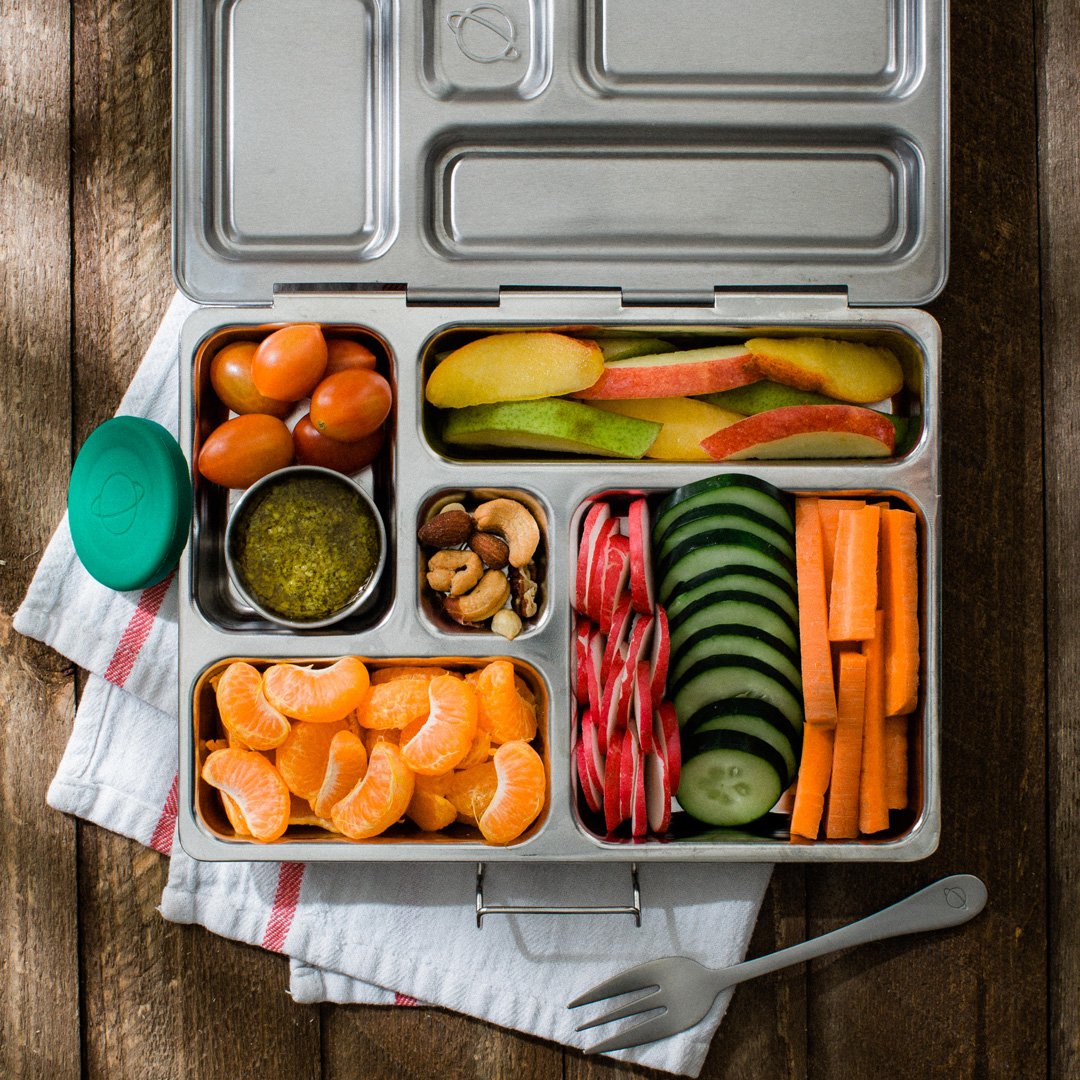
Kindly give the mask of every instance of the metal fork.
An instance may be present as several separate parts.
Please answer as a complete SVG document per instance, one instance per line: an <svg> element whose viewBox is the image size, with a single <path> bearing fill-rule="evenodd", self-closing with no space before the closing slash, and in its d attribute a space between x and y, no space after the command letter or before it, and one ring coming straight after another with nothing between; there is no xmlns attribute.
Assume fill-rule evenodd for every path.
<svg viewBox="0 0 1080 1080"><path fill-rule="evenodd" d="M758 976L857 945L913 933L960 925L977 915L986 904L987 890L981 879L965 874L947 877L876 913L849 925L772 954L720 969L708 968L688 957L668 957L641 964L594 986L570 1002L567 1008L575 1008L609 998L645 990L651 991L578 1027L577 1031L645 1013L653 1014L629 1028L586 1049L587 1054L624 1049L662 1039L690 1028L706 1016L721 991Z"/></svg>

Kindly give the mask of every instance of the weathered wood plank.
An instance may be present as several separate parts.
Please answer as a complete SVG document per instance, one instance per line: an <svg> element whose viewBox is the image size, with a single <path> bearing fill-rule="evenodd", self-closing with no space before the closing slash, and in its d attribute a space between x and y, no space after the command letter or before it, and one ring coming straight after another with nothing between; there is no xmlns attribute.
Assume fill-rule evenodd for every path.
<svg viewBox="0 0 1080 1080"><path fill-rule="evenodd" d="M4 1077L65 1079L79 1077L79 1033L75 856L75 825L45 806L45 793L72 724L74 683L71 669L52 652L13 633L11 621L46 543L63 510L70 456L69 394L70 278L69 243L69 41L67 7L56 0L0 1L0 378L0 588L0 1072Z"/></svg>
<svg viewBox="0 0 1080 1080"><path fill-rule="evenodd" d="M1075 842L1080 823L1080 730L1075 722L1080 702L1080 645L1074 624L1080 593L1076 572L1076 538L1080 529L1080 434L1075 423L1080 406L1080 377L1075 360L1080 353L1080 160L1080 135L1075 108L1080 96L1080 1L1048 0L1039 7L1039 136L1043 304L1043 397L1045 417L1047 653L1048 690L1049 898L1050 1074L1064 1077L1080 1074L1080 934L1073 903L1080 889L1080 861Z"/></svg>
<svg viewBox="0 0 1080 1080"><path fill-rule="evenodd" d="M989 910L973 924L929 940L889 942L814 964L810 984L810 1076L889 1076L1042 1076L1046 1051L1045 739L1042 523L1042 436L1039 376L1039 297L1035 119L1030 57L1033 53L1031 7L953 3L952 270L948 288L932 309L942 325L941 459L943 500L942 839L939 853L922 865L820 870L808 873L808 900L814 933L867 913L946 872L972 871L986 879L990 894Z"/></svg>

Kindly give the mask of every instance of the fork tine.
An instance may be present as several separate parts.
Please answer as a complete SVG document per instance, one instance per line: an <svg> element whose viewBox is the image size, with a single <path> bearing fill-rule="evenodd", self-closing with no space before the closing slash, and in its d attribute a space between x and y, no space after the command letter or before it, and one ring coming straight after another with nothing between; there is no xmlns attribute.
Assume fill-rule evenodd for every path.
<svg viewBox="0 0 1080 1080"><path fill-rule="evenodd" d="M691 1019L690 1024L670 1010L666 1011L635 1025L585 1049L584 1054L596 1054L625 1049L659 1040L683 1031L693 1026L698 1020Z"/></svg>
<svg viewBox="0 0 1080 1080"><path fill-rule="evenodd" d="M575 1030L579 1032L604 1024L661 1008L666 1009L666 1005L660 999L662 992L659 987L641 996L636 998L618 1008L603 1014L589 1021L578 1026Z"/></svg>
<svg viewBox="0 0 1080 1080"><path fill-rule="evenodd" d="M569 1003L567 1008L575 1008L607 998L655 987L659 988L659 982L656 973L664 963L664 960L654 960L627 970L588 989Z"/></svg>

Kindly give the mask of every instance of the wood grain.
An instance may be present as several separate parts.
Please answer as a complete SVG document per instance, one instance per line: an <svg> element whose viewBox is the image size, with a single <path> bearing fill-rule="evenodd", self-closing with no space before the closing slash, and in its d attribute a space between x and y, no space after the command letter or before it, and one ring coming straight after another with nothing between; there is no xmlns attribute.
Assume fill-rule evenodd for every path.
<svg viewBox="0 0 1080 1080"><path fill-rule="evenodd" d="M1080 857L1075 843L1080 824L1080 729L1076 722L1080 700L1080 649L1075 614L1080 606L1080 584L1076 572L1076 539L1080 532L1080 439L1076 419L1080 406L1080 378L1075 361L1080 354L1080 138L1076 108L1080 95L1080 1L1048 0L1040 8L1039 69L1040 193L1042 257L1043 391L1045 406L1046 543L1049 851L1049 923L1052 946L1049 958L1050 1066L1054 1076L1076 1076L1080 1071L1080 928L1076 925L1074 900L1080 890Z"/></svg>
<svg viewBox="0 0 1080 1080"><path fill-rule="evenodd" d="M15 634L10 623L51 532L62 515L70 455L69 392L70 275L69 252L69 41L67 7L57 0L1 1L0 14L0 365L2 376L0 443L0 1076L18 1078L76 1079L80 1068L74 823L44 807L45 791L67 738L73 713L73 677L69 666L52 652Z"/></svg>

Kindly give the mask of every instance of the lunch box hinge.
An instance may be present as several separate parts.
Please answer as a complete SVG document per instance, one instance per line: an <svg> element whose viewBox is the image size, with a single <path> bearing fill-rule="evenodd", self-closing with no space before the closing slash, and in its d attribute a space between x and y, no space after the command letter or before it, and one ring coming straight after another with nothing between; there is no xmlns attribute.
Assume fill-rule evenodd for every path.
<svg viewBox="0 0 1080 1080"><path fill-rule="evenodd" d="M500 291L499 287L487 288L459 288L434 286L420 287L408 286L405 292L408 306L491 306L498 307L500 302Z"/></svg>
<svg viewBox="0 0 1080 1080"><path fill-rule="evenodd" d="M623 307L712 307L715 302L715 290L712 288L696 290L662 290L658 291L630 289L622 288L621 293Z"/></svg>

